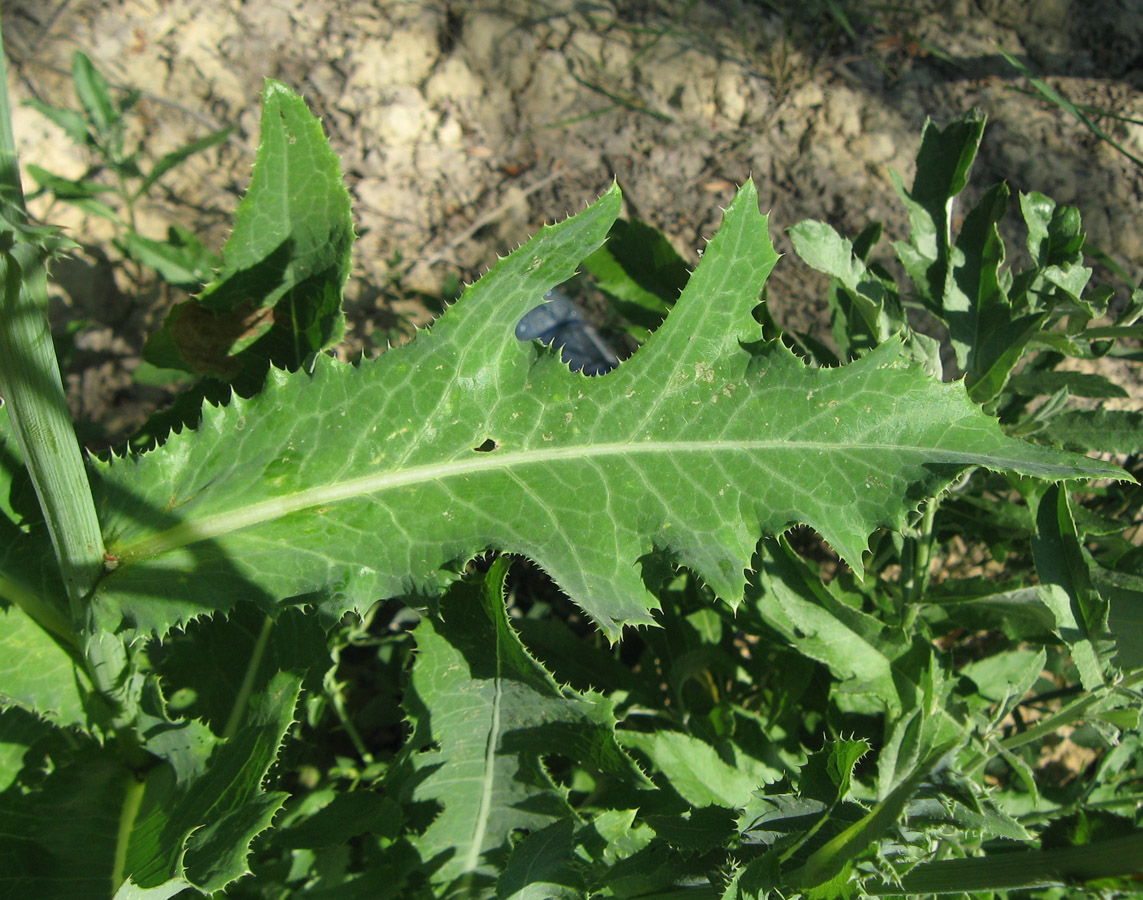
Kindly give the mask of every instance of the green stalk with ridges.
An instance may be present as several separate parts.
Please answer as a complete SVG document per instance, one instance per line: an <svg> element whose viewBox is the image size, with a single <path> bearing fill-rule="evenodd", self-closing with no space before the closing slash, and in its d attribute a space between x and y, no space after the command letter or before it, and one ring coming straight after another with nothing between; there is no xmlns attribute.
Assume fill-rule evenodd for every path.
<svg viewBox="0 0 1143 900"><path fill-rule="evenodd" d="M6 87L0 87L0 192L4 193L0 240L0 387L17 440L34 485L68 594L73 620L77 617L81 599L91 591L102 569L104 546L81 451L71 421L51 337L47 314L46 247L38 229L28 229L11 122L11 114ZM6 79L6 68L0 55L0 79Z"/></svg>

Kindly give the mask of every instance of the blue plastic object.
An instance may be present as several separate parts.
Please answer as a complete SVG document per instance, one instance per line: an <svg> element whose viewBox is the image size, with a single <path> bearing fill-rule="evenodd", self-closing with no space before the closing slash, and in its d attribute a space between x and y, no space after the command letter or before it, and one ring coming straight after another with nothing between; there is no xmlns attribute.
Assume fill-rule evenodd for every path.
<svg viewBox="0 0 1143 900"><path fill-rule="evenodd" d="M532 309L521 318L515 329L516 338L522 341L540 340L543 344L560 348L563 361L574 371L581 371L588 375L599 375L607 373L619 365L620 360L587 320L573 299L558 289L554 289L545 295L545 302Z"/></svg>

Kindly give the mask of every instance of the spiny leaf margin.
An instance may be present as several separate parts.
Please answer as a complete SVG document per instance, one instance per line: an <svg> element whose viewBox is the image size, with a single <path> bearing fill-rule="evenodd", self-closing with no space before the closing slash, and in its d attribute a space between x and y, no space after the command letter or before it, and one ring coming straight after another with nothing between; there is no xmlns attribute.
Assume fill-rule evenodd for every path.
<svg viewBox="0 0 1143 900"><path fill-rule="evenodd" d="M176 623L254 596L271 609L284 597L305 597L333 618L385 595L438 594L460 564L488 548L518 553L537 561L613 640L624 625L650 623L658 602L641 569L656 556L695 569L725 601L737 604L757 539L802 522L815 528L858 573L869 533L881 526L901 528L909 511L974 465L1050 478L1124 477L1115 466L1010 439L966 397L962 384L938 384L923 373L893 339L844 368L811 370L779 342L764 342L752 313L776 257L750 181L727 209L724 223L666 321L641 350L611 374L593 379L568 371L554 352L516 342L512 331L520 317L602 243L621 206L616 186L581 214L545 229L480 280L426 333L375 360L353 368L320 357L310 375L273 374L263 395L207 411L199 431L173 437L161 451L101 468L100 495L108 545L123 563L100 586L97 611L110 622L160 634Z"/></svg>

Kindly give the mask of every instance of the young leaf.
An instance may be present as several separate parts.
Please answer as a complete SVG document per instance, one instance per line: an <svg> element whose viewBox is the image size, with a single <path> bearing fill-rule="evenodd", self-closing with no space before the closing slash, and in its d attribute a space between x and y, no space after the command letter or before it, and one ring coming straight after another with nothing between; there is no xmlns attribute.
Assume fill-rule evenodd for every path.
<svg viewBox="0 0 1143 900"><path fill-rule="evenodd" d="M663 773L668 784L695 808L714 805L730 808L745 806L753 791L780 778L782 773L739 752L732 764L724 760L712 746L699 739L680 732L662 730L651 733L620 731L620 740L624 746L638 751L650 760L655 770Z"/></svg>
<svg viewBox="0 0 1143 900"><path fill-rule="evenodd" d="M855 358L902 330L906 323L899 301L891 284L887 284L873 269L869 268L853 243L843 238L828 224L807 219L788 230L796 252L809 266L832 276L830 300L834 337L845 357ZM865 236L865 240L873 240L872 232Z"/></svg>
<svg viewBox="0 0 1143 900"><path fill-rule="evenodd" d="M760 546L758 571L747 590L747 603L762 619L790 642L800 653L829 667L833 675L841 681L840 691L867 694L878 704L891 711L899 711L902 704L894 681L891 658L883 652L891 647L880 623L856 610L849 610L847 617L854 620L853 627L833 612L816 597L813 588L816 579L802 560L783 542L764 541Z"/></svg>
<svg viewBox="0 0 1143 900"><path fill-rule="evenodd" d="M947 286L950 277L952 201L965 185L984 131L985 119L979 112L974 111L956 119L943 129L926 122L918 155L916 173L911 191L906 191L899 177L893 172L894 184L907 209L910 225L910 241L895 243L894 248L926 307L938 317L944 318Z"/></svg>
<svg viewBox="0 0 1143 900"><path fill-rule="evenodd" d="M267 78L263 93L262 133L250 187L236 213L234 229L224 248L222 270L197 299L175 307L162 329L148 341L145 357L156 366L235 377L244 364L262 371L267 358L281 366L297 368L309 353L322 349L340 337L343 324L341 294L350 269L353 227L348 194L341 181L339 161L325 138L320 121L309 112L303 100L280 83ZM199 150L221 136L219 132L189 146ZM262 339L258 350L249 349L241 363L234 358Z"/></svg>
<svg viewBox="0 0 1143 900"><path fill-rule="evenodd" d="M1029 342L1044 324L1045 316L1038 311L1015 310L1008 294L1006 275L1001 269L1006 252L997 226L1007 211L1009 193L1007 185L1002 183L992 187L966 217L956 241L956 250L945 298L945 316L950 332L950 338L959 363L966 372L966 382L970 395L976 402L984 404L993 399L1002 391L1012 370L1022 357Z"/></svg>
<svg viewBox="0 0 1143 900"><path fill-rule="evenodd" d="M327 142L319 120L310 113L303 100L279 82L267 78L264 88L261 139L250 186L235 215L235 227L223 251L223 268L215 282L205 289L200 300L206 307L217 310L229 309L252 293L262 307L271 306L288 293L319 279L332 281L340 288L348 273L353 234L348 194L341 181L340 161Z"/></svg>
<svg viewBox="0 0 1143 900"><path fill-rule="evenodd" d="M1032 548L1043 600L1055 614L1057 632L1069 647L1086 691L1091 691L1104 684L1103 667L1099 651L1099 642L1107 637L1107 604L1092 588L1087 564L1084 559L1065 489L1052 485L1039 501L1036 518L1037 532L1032 541Z"/></svg>
<svg viewBox="0 0 1143 900"><path fill-rule="evenodd" d="M944 310L950 334L950 341L962 369L974 371L984 368L973 364L974 352L984 337L988 336L992 320L997 319L1004 323L1010 318L1007 299L1000 273L1004 260L1005 248L997 227L1007 208L1009 190L1005 182L993 186L968 214L957 237L956 245L961 252L955 260L945 299Z"/></svg>
<svg viewBox="0 0 1143 900"><path fill-rule="evenodd" d="M164 175L191 156L218 144L227 139L233 132L235 128L231 126L210 133L166 154L158 160L134 193L136 197L142 197Z"/></svg>
<svg viewBox="0 0 1143 900"><path fill-rule="evenodd" d="M810 369L779 343L763 343L751 311L776 258L749 182L727 210L725 222L665 323L633 357L605 377L570 373L554 353L514 340L518 319L601 243L619 209L616 187L584 213L542 232L475 285L425 335L356 369L319 356L311 375L274 372L259 396L206 411L199 431L173 436L160 451L103 468L102 504L109 548L121 563L103 582L94 606L114 630L122 618L143 631L161 632L188 617L231 606L237 599L309 596L334 618L379 596L438 591L457 562L491 547L526 555L539 563L612 639L625 624L648 623L657 604L638 567L660 553L697 571L727 603L738 603L757 538L803 521L817 529L857 571L871 531L899 525L919 500L944 488L968 466L983 466L1052 478L1124 477L1120 468L1011 439L966 398L961 384L938 384L908 362L894 339L848 367Z"/></svg>
<svg viewBox="0 0 1143 900"><path fill-rule="evenodd" d="M85 54L78 50L74 53L72 71L74 88L97 137L100 141L107 142L111 137L111 131L121 118L109 86L99 71Z"/></svg>
<svg viewBox="0 0 1143 900"><path fill-rule="evenodd" d="M157 241L146 238L136 232L127 232L118 243L124 254L155 270L163 280L169 284L190 289L197 288L209 274L209 270L203 271L201 257L196 246L185 248L171 240Z"/></svg>
<svg viewBox="0 0 1143 900"><path fill-rule="evenodd" d="M37 98L33 98L24 102L25 105L35 110L46 117L64 131L77 146L89 146L94 142L86 118L79 112L71 109L50 105Z"/></svg>

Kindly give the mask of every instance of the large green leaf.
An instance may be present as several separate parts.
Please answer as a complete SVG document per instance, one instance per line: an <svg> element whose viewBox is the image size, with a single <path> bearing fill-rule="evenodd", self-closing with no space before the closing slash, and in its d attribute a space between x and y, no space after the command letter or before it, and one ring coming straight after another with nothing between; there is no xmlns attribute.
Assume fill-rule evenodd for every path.
<svg viewBox="0 0 1143 900"><path fill-rule="evenodd" d="M90 681L82 668L78 667L72 654L17 606L11 606L6 609L0 608L0 706L17 705L63 724L86 724L85 698L91 689Z"/></svg>
<svg viewBox="0 0 1143 900"><path fill-rule="evenodd" d="M507 846L514 830L537 831L573 814L562 793L549 781L541 758L556 752L609 775L643 780L615 740L613 706L599 695L584 695L560 688L542 666L530 657L508 622L503 599L503 581L507 566L503 559L496 562L483 583L456 585L441 602L440 615L425 617L414 632L418 649L406 701L416 726L408 747L415 770L413 799L443 808L415 843L422 859L434 861L435 881L450 882L464 877L474 884L490 882L497 872L488 855Z"/></svg>
<svg viewBox="0 0 1143 900"><path fill-rule="evenodd" d="M269 606L279 598L304 596L332 616L396 593L437 593L457 564L490 547L524 554L538 562L612 639L625 624L648 623L658 602L642 577L657 557L694 568L726 602L738 603L756 540L799 522L814 526L858 572L869 532L880 526L900 527L907 512L974 465L1053 478L1123 475L1115 466L1010 439L966 397L962 385L937 383L908 361L893 339L850 366L810 369L777 342L764 343L752 310L776 258L753 184L747 182L727 211L725 221L667 320L640 351L607 376L592 378L568 371L554 352L513 340L514 324L603 240L621 205L616 187L583 213L542 232L472 287L431 329L404 347L354 368L320 357L310 374L273 373L263 394L206 411L200 429L173 436L161 450L102 468L97 490L109 549L120 561L99 588L94 608L107 627L127 626L163 633L175 623L252 598Z"/></svg>
<svg viewBox="0 0 1143 900"><path fill-rule="evenodd" d="M85 751L83 762L66 765L50 773L35 793L27 793L14 786L0 796L0 898L11 900L33 897L43 900L107 897L118 887L113 881L118 816L133 776L111 750L80 740Z"/></svg>
<svg viewBox="0 0 1143 900"><path fill-rule="evenodd" d="M262 783L292 722L302 678L282 671L268 680L245 723L229 741L219 741L198 722L156 723L147 732L147 749L166 762L144 771L133 771L112 747L102 747L86 736L69 736L70 758L52 759L50 774L29 791L16 784L0 795L0 898L132 898L160 900L188 886L214 892L248 872L247 859L253 837L268 827L286 795L262 790ZM20 736L0 733L0 742Z"/></svg>
<svg viewBox="0 0 1143 900"><path fill-rule="evenodd" d="M269 826L287 794L262 790L262 782L276 758L287 730L292 724L302 679L294 673L281 672L273 677L259 696L245 725L229 741L217 742L195 722L167 733L167 739L152 738L147 747L167 760L168 764L149 773L139 813L133 824L125 860L125 873L140 887L158 887L173 879L184 879L206 892L215 891L248 872L247 860L251 840Z"/></svg>

